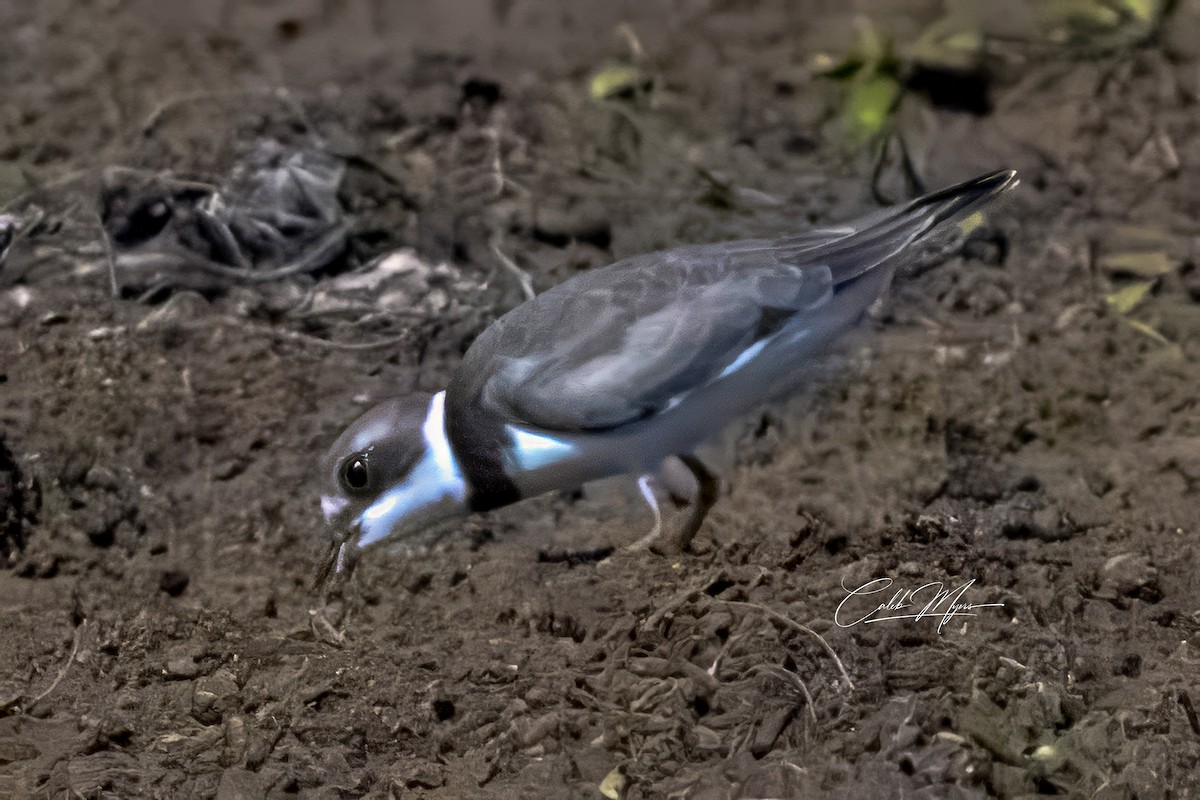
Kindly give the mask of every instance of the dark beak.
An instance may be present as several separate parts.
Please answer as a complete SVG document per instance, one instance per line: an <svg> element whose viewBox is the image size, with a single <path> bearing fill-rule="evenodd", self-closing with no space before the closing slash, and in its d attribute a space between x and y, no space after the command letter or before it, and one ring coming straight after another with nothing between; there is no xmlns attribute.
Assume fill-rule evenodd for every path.
<svg viewBox="0 0 1200 800"><path fill-rule="evenodd" d="M333 509L324 509L326 518L325 533L324 539L327 544L319 552L314 565L313 584L314 590L322 590L335 575L348 576L356 560L355 556L358 548L353 545L359 534L357 524L350 522L350 515L344 507Z"/></svg>

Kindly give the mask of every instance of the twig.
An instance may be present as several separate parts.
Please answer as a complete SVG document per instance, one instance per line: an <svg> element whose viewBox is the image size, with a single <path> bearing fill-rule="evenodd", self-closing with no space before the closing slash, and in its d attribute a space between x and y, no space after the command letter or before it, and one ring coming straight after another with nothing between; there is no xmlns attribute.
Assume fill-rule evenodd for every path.
<svg viewBox="0 0 1200 800"><path fill-rule="evenodd" d="M346 238L350 230L349 223L341 223L332 229L316 243L309 248L306 254L279 268L272 270L248 272L243 279L251 283L268 282L314 271L328 265L333 259L336 253L344 249Z"/></svg>
<svg viewBox="0 0 1200 800"><path fill-rule="evenodd" d="M748 674L752 675L763 673L782 679L799 687L807 702L808 711L813 723L818 721L812 696L806 684L799 675L776 665L758 664L748 670Z"/></svg>
<svg viewBox="0 0 1200 800"><path fill-rule="evenodd" d="M110 174L122 174L160 182L170 187L207 193L211 194L219 191L219 187L215 183L176 177L164 171L155 171L121 165L113 165L103 169L103 176L106 177Z"/></svg>
<svg viewBox="0 0 1200 800"><path fill-rule="evenodd" d="M489 244L492 252L503 267L516 278L525 300L531 300L536 296L530 275L519 267L501 251L496 241L494 241Z"/></svg>
<svg viewBox="0 0 1200 800"><path fill-rule="evenodd" d="M293 331L243 324L246 328L284 339L303 342L345 351L361 351L377 349L403 344L410 339L408 333L386 338L364 342L339 342Z"/></svg>
<svg viewBox="0 0 1200 800"><path fill-rule="evenodd" d="M39 192L61 188L68 186L73 183L94 176L95 172L94 168L85 168L68 172L53 179L39 183L7 202L4 206L0 207L0 211L21 207Z"/></svg>
<svg viewBox="0 0 1200 800"><path fill-rule="evenodd" d="M717 602L730 606L738 607L758 611L774 621L781 623L816 639L835 662L848 688L852 691L855 687L841 659L823 637L811 628L767 607L760 604L742 601L718 600Z"/></svg>
<svg viewBox="0 0 1200 800"><path fill-rule="evenodd" d="M409 339L410 331L396 336L365 342L338 342L295 331L256 324L231 316L225 315L214 320L228 325L268 336L349 351L359 351L375 349L403 344ZM181 327L210 329L214 319L194 320L190 323L175 323ZM158 328L148 328L152 331Z"/></svg>
<svg viewBox="0 0 1200 800"><path fill-rule="evenodd" d="M343 248L350 225L344 223L337 226L309 248L306 253L278 268L267 270L241 269L224 265L192 252L124 254L117 259L117 265L126 269L185 269L198 271L236 283L251 284L266 283L318 270L331 262L336 252Z"/></svg>
<svg viewBox="0 0 1200 800"><path fill-rule="evenodd" d="M115 299L119 297L120 293L116 270L116 258L112 241L101 214L98 210L94 210L93 215L99 232L108 270L111 296Z"/></svg>
<svg viewBox="0 0 1200 800"><path fill-rule="evenodd" d="M645 51L637 35L632 26L627 22L622 22L617 26L616 31L619 36L624 40L630 51L631 56L634 61L642 61L645 57Z"/></svg>
<svg viewBox="0 0 1200 800"><path fill-rule="evenodd" d="M665 618L679 610L687 603L697 599L720 579L720 573L708 575L691 587L677 593L665 604L656 610L641 624L644 629L652 629L659 625Z"/></svg>
<svg viewBox="0 0 1200 800"><path fill-rule="evenodd" d="M40 208L35 207L34 211L30 218L24 221L13 233L6 246L0 250L0 269L2 269L7 260L8 256L15 248L18 242L23 238L29 235L31 231L39 225L45 217L45 212Z"/></svg>
<svg viewBox="0 0 1200 800"><path fill-rule="evenodd" d="M57 675L49 687L32 700L29 706L31 708L46 697L55 690L66 674L77 653L83 624L74 628L72 647L69 657L60 669Z"/></svg>
<svg viewBox="0 0 1200 800"><path fill-rule="evenodd" d="M219 189L216 185L208 182L175 177L162 171L154 171L121 165L112 165L101 169L91 167L72 171L38 183L0 206L0 212L22 207L35 197L55 190L62 189L81 181L97 178L106 179L109 174L125 174L158 181L169 187L214 194Z"/></svg>

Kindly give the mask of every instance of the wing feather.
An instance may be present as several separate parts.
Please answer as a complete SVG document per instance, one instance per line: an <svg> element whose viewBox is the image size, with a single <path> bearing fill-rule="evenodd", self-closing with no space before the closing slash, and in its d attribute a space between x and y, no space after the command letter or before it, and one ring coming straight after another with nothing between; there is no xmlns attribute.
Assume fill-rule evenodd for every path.
<svg viewBox="0 0 1200 800"><path fill-rule="evenodd" d="M1002 171L951 187L837 227L823 228L773 239L694 246L634 257L572 279L521 305L489 327L470 347L447 392L448 416L460 446L488 454L498 423L512 422L552 431L604 430L620 426L667 408L687 392L728 375L756 352L774 352L757 344L785 329L795 331L788 340L822 339L853 322L884 292L909 245L939 230L952 230L950 223L1017 184L1015 172Z"/></svg>
<svg viewBox="0 0 1200 800"><path fill-rule="evenodd" d="M658 412L691 390L717 378L758 341L771 334L783 320L826 303L833 294L833 280L829 267L780 262L777 251L710 245L628 260L572 281L569 294L551 290L519 307L486 332L472 347L463 366L489 376L480 389L483 406L511 420L551 431L608 430Z"/></svg>

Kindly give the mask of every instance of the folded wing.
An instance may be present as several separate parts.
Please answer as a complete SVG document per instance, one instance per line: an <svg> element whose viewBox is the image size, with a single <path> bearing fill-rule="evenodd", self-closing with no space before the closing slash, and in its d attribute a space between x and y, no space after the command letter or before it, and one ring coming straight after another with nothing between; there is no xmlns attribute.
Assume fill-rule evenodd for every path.
<svg viewBox="0 0 1200 800"><path fill-rule="evenodd" d="M752 249L743 243L687 248L635 258L572 281L567 292L548 291L503 318L474 343L458 374L488 376L481 386L467 388L458 379L451 391L475 388L482 406L512 421L556 431L606 430L640 419L667 408L691 390L716 379L790 318L829 303L835 286L828 266L787 263L774 248Z"/></svg>
<svg viewBox="0 0 1200 800"><path fill-rule="evenodd" d="M825 337L858 319L888 286L901 254L916 240L1014 184L1016 176L1006 171L953 187L839 227L819 229L774 240L753 240L687 247L634 257L563 283L513 310L483 333L471 346L447 394L448 404L505 420L554 432L613 429L663 411L695 389L727 376L764 349L766 341L785 328L801 331L810 319Z"/></svg>

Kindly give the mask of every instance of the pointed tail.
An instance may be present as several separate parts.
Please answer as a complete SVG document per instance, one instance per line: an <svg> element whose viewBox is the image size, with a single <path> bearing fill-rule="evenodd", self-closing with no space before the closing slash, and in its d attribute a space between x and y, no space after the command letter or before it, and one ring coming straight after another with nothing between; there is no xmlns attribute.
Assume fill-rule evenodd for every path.
<svg viewBox="0 0 1200 800"><path fill-rule="evenodd" d="M925 220L922 230L913 239L917 239L946 222L963 218L967 212L996 198L1019 183L1016 171L1011 169L994 172L923 196L908 202L896 216L903 217L916 216Z"/></svg>
<svg viewBox="0 0 1200 800"><path fill-rule="evenodd" d="M830 267L836 285L856 279L861 275L891 261L916 242L934 233L947 230L947 223L963 221L974 211L984 206L1018 184L1016 171L1002 170L919 197L901 205L879 211L854 221L846 226L828 230L823 238L817 230L780 243L786 250L789 243L811 260L817 260ZM827 234L835 230L841 235L831 238Z"/></svg>

